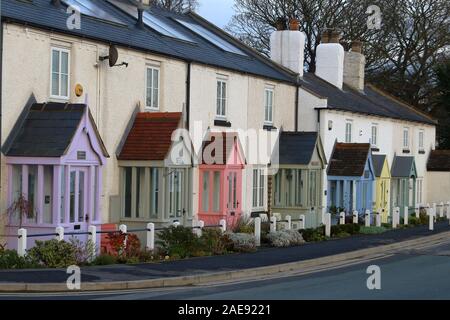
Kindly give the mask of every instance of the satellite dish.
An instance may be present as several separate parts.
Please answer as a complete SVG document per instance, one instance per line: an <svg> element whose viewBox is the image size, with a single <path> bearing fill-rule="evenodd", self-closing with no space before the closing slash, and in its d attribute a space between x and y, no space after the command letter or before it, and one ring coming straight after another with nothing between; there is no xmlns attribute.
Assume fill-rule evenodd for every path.
<svg viewBox="0 0 450 320"><path fill-rule="evenodd" d="M109 65L110 67L114 67L116 65L118 58L119 55L116 46L112 45L111 45L109 49L109 54L108 56L104 56L99 58L100 61L109 60Z"/></svg>

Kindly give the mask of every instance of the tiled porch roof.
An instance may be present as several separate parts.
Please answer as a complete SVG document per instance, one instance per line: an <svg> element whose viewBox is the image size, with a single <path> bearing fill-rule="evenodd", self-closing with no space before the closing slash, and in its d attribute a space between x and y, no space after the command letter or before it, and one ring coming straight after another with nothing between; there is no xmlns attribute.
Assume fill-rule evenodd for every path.
<svg viewBox="0 0 450 320"><path fill-rule="evenodd" d="M131 128L121 151L118 156L118 160L155 161L160 161L165 160L172 144L172 133L179 128L180 122L182 117L182 113L138 113Z"/></svg>
<svg viewBox="0 0 450 320"><path fill-rule="evenodd" d="M328 176L348 176L361 177L364 173L365 166L370 152L371 148L370 144L342 143L336 143L333 153L331 157L329 166L328 171Z"/></svg>
<svg viewBox="0 0 450 320"><path fill-rule="evenodd" d="M427 170L431 172L432 171L450 172L450 150L435 150L430 153L429 159L427 165Z"/></svg>

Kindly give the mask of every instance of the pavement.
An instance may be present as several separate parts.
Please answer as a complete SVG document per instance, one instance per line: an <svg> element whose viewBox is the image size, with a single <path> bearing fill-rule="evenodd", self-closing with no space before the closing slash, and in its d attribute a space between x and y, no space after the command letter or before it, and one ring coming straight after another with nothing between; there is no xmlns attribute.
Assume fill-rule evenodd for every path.
<svg viewBox="0 0 450 320"><path fill-rule="evenodd" d="M318 265L318 261L326 262L351 260L368 251L382 253L387 248L393 249L395 245L405 241L418 243L434 237L445 236L450 232L450 227L446 221L435 225L435 231L431 232L426 226L390 231L379 235L361 236L315 243L310 243L303 246L279 249L275 248L262 248L257 253L209 257L150 264L130 265L120 265L82 268L82 290L132 289L190 285L197 283L218 281L244 274L251 276L283 272L300 267L313 267ZM10 291L17 292L63 291L68 290L65 286L68 276L65 269L46 270L17 270L0 271L0 292ZM403 246L397 245L398 249Z"/></svg>

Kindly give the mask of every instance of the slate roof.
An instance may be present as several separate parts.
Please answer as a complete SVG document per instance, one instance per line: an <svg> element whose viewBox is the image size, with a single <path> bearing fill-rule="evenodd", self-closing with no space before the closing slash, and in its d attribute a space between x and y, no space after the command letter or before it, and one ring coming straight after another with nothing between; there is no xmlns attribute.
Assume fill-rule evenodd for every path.
<svg viewBox="0 0 450 320"><path fill-rule="evenodd" d="M372 160L376 177L381 177L382 172L384 164L386 159L386 155L372 155Z"/></svg>
<svg viewBox="0 0 450 320"><path fill-rule="evenodd" d="M370 144L342 143L336 143L334 149L333 153L329 162L328 173L329 176L349 176L360 177L364 175L365 166L371 151L371 147Z"/></svg>
<svg viewBox="0 0 450 320"><path fill-rule="evenodd" d="M345 85L342 90L329 83L312 73L306 73L300 82L302 87L313 92L322 97L328 99L328 104L326 108L365 114L375 116L387 117L395 119L399 119L435 125L437 123L431 118L408 105L392 97L370 85L365 86L364 92L356 91Z"/></svg>
<svg viewBox="0 0 450 320"><path fill-rule="evenodd" d="M210 132L202 144L201 151L201 156L202 164L211 165L225 165L227 164L234 147L237 142L240 147L239 141L239 137L238 133L232 132ZM210 146L214 143L214 146Z"/></svg>
<svg viewBox="0 0 450 320"><path fill-rule="evenodd" d="M138 27L136 19L104 0L92 0L104 11L123 22L123 24L117 24L82 15L81 24L81 29L69 30L66 25L68 15L64 4L59 8L52 5L50 0L35 0L31 1L9 0L1 0L1 7L2 20L11 21L63 33L104 42L171 57L186 61L190 61L256 75L282 81L291 82L295 81L296 75L281 68L265 57L241 43L194 13L178 14L153 6L151 12L181 33L193 39L195 43L191 43L163 35L148 27ZM231 43L240 50L245 52L247 56L238 55L225 51L178 23L173 19L179 19L202 25L226 41Z"/></svg>
<svg viewBox="0 0 450 320"><path fill-rule="evenodd" d="M87 106L83 104L51 103L34 103L20 117L3 147L3 152L6 156L15 157L60 157L65 155L79 126L85 112ZM96 133L102 147L103 154L107 157L109 156L97 131Z"/></svg>
<svg viewBox="0 0 450 320"><path fill-rule="evenodd" d="M165 160L172 145L172 133L179 128L180 122L182 117L182 113L138 113L131 128L121 151L118 156L118 160L143 161L160 161Z"/></svg>
<svg viewBox="0 0 450 320"><path fill-rule="evenodd" d="M414 165L414 157L396 156L395 155L393 162L391 172L392 177L397 178L409 178Z"/></svg>
<svg viewBox="0 0 450 320"><path fill-rule="evenodd" d="M431 171L440 172L450 172L450 150L433 150L430 154L427 165L427 170L431 172Z"/></svg>
<svg viewBox="0 0 450 320"><path fill-rule="evenodd" d="M313 154L317 144L318 135L317 132L281 132L279 140L279 165L308 165L311 161Z"/></svg>

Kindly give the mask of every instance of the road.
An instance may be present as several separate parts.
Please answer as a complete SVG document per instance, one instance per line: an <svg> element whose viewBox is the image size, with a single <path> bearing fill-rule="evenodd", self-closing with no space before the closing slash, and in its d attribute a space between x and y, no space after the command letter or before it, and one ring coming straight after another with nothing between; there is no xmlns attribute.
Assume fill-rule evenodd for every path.
<svg viewBox="0 0 450 320"><path fill-rule="evenodd" d="M127 292L86 293L73 295L8 295L0 295L0 299L51 299L74 300L85 299L102 300L106 299L131 300L224 300L281 300L304 299L426 299L450 299L450 238L449 241L430 248L398 251L388 257L377 260L367 261L338 269L328 270L306 275L293 275L271 279L262 279L241 283L220 284L196 287L146 290ZM367 290L367 268L372 265L378 265L381 269L381 290Z"/></svg>

